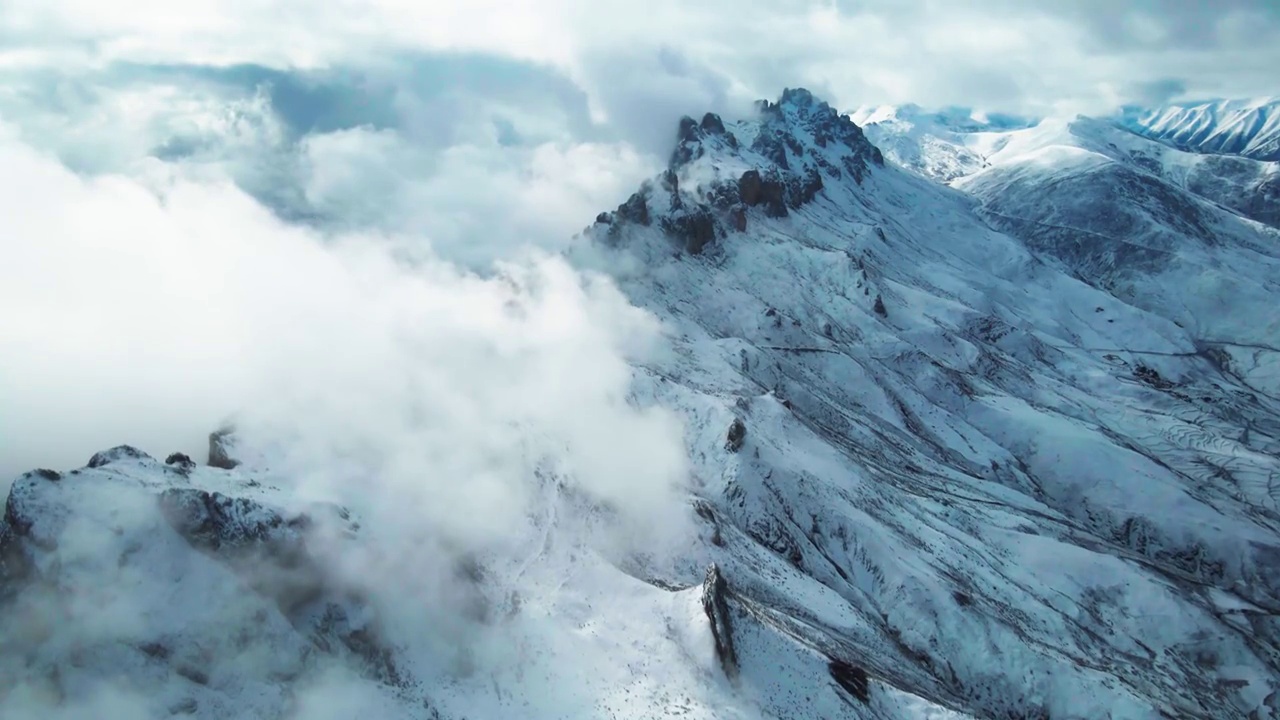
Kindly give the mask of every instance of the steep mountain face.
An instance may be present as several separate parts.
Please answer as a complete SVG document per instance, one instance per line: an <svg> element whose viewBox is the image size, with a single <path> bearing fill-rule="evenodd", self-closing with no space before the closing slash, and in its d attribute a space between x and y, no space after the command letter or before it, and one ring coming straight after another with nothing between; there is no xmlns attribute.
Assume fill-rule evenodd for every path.
<svg viewBox="0 0 1280 720"><path fill-rule="evenodd" d="M0 648L0 700L23 693L81 702L102 676L133 689L144 716L311 717L335 695L304 692L336 674L355 714L390 717L837 718L1280 718L1280 402L1275 371L1277 233L1174 180L1170 155L1143 170L1154 144L1126 145L1090 123L967 131L949 123L946 161L906 140L886 159L875 137L804 90L789 90L749 120L684 119L668 169L585 231L572 259L612 274L626 295L665 322L670 352L634 370L632 404L670 408L682 415L691 474L684 513L695 528L672 553L599 542L611 513L548 475L535 472L532 526L508 551L461 557L419 585L395 576L372 588L350 567L386 553L378 526L350 508L301 504L267 462L234 463L226 434L216 469L119 448L68 474L37 470L15 481L0 530ZM951 187L894 165L909 149ZM441 613L420 632L421 594L442 591Z"/></svg>
<svg viewBox="0 0 1280 720"><path fill-rule="evenodd" d="M1237 596L1271 619L1277 596L1270 577L1276 561L1276 401L1222 370L1219 353L1200 346L1195 332L1084 281L1087 277L991 228L969 211L970 199L891 167L873 166L860 176L824 176L823 190L782 217L751 209L743 222L726 215L693 256L657 224L609 222L595 231L638 259L644 272L621 281L635 301L670 319L689 362L662 369L673 406L685 396L732 399L749 443L728 468L710 467L700 492L723 539L726 527L741 531L743 544L783 559L804 583L784 583L730 551L712 551L725 578L742 586L745 623L757 604L774 609L766 621L815 647L840 647L840 660L868 670L873 688L887 686L921 694L938 704L982 717L1233 716L1264 711L1277 658L1275 640L1230 629L1218 591ZM740 149L726 153L718 140L677 156L670 181L629 202L657 218L670 207L715 209L723 188L764 176L831 166L849 150L810 139L815 116L839 124L839 115L802 94L791 94L780 107L790 137L784 163L754 148L777 120L727 125ZM1208 637L1216 657L1233 657L1256 679L1228 678L1193 658ZM1150 262L1120 256L1109 269L1164 282ZM1274 322L1267 302L1239 300L1236 311L1263 324ZM1241 456L1258 482L1223 480ZM1178 214L1170 235L1197 229ZM1253 255L1224 255L1244 272ZM1245 694L1223 706L1228 686Z"/></svg>
<svg viewBox="0 0 1280 720"><path fill-rule="evenodd" d="M1070 121L1047 120L1024 130L951 135L947 140L981 156L984 167L949 182L979 201L978 212L993 226L1019 237L1043 257L1052 258L1080 277L1123 300L1163 316L1189 330L1201 350L1212 350L1228 371L1258 390L1276 397L1280 327L1273 312L1257 312L1273 298L1280 246L1280 164L1235 157L1181 152L1118 127L1107 121L1078 117ZM867 128L872 137L894 133L894 125L881 123ZM927 155L930 146L907 136L898 137Z"/></svg>
<svg viewBox="0 0 1280 720"><path fill-rule="evenodd" d="M1194 152L1238 155L1261 160L1280 160L1280 100L1259 99L1246 101L1238 100L1209 102L1192 105L1174 105L1155 109L1129 108L1120 114L1120 123L1142 135Z"/></svg>

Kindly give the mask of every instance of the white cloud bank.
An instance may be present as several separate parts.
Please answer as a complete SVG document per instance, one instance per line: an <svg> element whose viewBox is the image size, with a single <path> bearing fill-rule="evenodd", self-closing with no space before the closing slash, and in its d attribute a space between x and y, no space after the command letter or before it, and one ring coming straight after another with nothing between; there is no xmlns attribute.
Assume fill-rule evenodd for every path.
<svg viewBox="0 0 1280 720"><path fill-rule="evenodd" d="M694 80L700 99L772 97L785 85L807 85L847 107L877 103L966 104L989 110L1037 113L1057 108L1094 108L1143 97L1144 88L1174 78L1191 96L1276 94L1273 69L1280 63L1280 9L1271 0L1143 0L1127 3L1069 0L1028 3L1015 0L865 0L799 0L781 3L762 0L711 0L694 4L672 0L641 3L576 0L490 0L421 3L404 0L347 0L318 4L296 0L201 0L179 4L138 0L109 6L87 1L10 0L0 21L0 32L16 41L0 57L0 66L18 67L56 63L99 64L112 61L212 64L259 63L275 67L323 67L348 64L376 64L389 54L405 52L485 53L556 68L573 77L589 94L599 115L614 123L629 123L627 86L648 84L634 69L645 69L680 96L682 81L715 76L713 85ZM653 72L653 57L677 52L684 62Z"/></svg>
<svg viewBox="0 0 1280 720"><path fill-rule="evenodd" d="M329 237L283 222L227 181L193 181L158 163L141 181L121 175L81 177L10 137L0 141L0 220L5 260L0 267L0 337L0 433L4 471L10 476L35 466L79 467L93 451L128 441L159 455L176 449L199 455L208 432L232 413L242 416L247 431L264 441L285 442L298 466L312 474L339 467L430 491L442 499L439 522L482 514L502 523L501 508L521 509L518 495L532 467L553 454L599 496L631 507L654 508L682 478L679 425L666 415L629 406L630 360L650 352L659 329L603 280L580 275L558 260L543 258L501 267L497 277L482 279L432 257L408 265L398 261L390 241L350 233Z"/></svg>

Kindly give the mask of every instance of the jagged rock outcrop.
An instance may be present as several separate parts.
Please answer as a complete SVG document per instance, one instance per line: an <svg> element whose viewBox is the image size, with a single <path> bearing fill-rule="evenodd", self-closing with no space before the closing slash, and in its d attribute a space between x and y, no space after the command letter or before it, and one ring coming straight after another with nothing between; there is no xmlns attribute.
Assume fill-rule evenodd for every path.
<svg viewBox="0 0 1280 720"><path fill-rule="evenodd" d="M716 654L725 673L731 680L736 680L739 670L737 652L734 644L733 631L728 598L729 591L727 583L716 565L712 564L707 571L702 588L702 605L711 628Z"/></svg>
<svg viewBox="0 0 1280 720"><path fill-rule="evenodd" d="M210 434L209 439L208 457L207 464L212 467L229 470L236 468L240 465L240 460L233 457L234 439L234 427L224 427Z"/></svg>
<svg viewBox="0 0 1280 720"><path fill-rule="evenodd" d="M731 424L726 437L726 450L737 453L744 445L747 432L746 424L740 418L735 418Z"/></svg>
<svg viewBox="0 0 1280 720"><path fill-rule="evenodd" d="M690 117L681 118L668 168L658 183L648 183L614 212L598 215L596 225L608 228L603 237L616 243L625 235L628 224L648 227L656 217L658 226L683 251L696 256L729 232L746 232L751 212L760 212L767 218L780 219L816 200L828 181L847 179L860 185L871 167L883 167L883 157L849 118L840 114L802 89L785 90L779 102L760 101L758 118L728 124L716 114L707 113L700 122ZM724 176L718 166L725 157L749 166L733 176ZM687 173L699 178L697 188L681 189L680 176ZM738 135L751 136L750 146L741 145ZM721 175L707 182L706 174Z"/></svg>
<svg viewBox="0 0 1280 720"><path fill-rule="evenodd" d="M705 247L717 238L717 225L715 219L709 210L702 208L697 208L690 211L677 214L663 218L662 226L664 231L670 236L678 240L686 251L694 255L700 254Z"/></svg>

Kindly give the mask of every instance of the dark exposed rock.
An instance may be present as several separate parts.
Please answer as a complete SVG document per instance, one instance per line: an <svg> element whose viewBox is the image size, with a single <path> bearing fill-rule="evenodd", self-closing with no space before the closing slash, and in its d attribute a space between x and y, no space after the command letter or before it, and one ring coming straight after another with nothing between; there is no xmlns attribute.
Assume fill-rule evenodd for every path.
<svg viewBox="0 0 1280 720"><path fill-rule="evenodd" d="M1139 364L1133 371L1134 376L1144 383L1155 389L1166 390L1175 387L1174 383L1162 377L1158 371L1145 365Z"/></svg>
<svg viewBox="0 0 1280 720"><path fill-rule="evenodd" d="M815 196L823 189L823 181L821 175L815 170L810 169L803 178L797 181L797 186L791 197L791 207L799 207L812 201Z"/></svg>
<svg viewBox="0 0 1280 720"><path fill-rule="evenodd" d="M616 215L619 220L647 226L651 225L651 217L645 197L640 193L635 193L625 202L618 207Z"/></svg>
<svg viewBox="0 0 1280 720"><path fill-rule="evenodd" d="M741 202L739 183L728 181L723 181L712 184L704 189L708 203L714 207L726 211Z"/></svg>
<svg viewBox="0 0 1280 720"><path fill-rule="evenodd" d="M31 472L35 475L49 481L55 482L61 479L62 475L58 472L50 469L41 468Z"/></svg>
<svg viewBox="0 0 1280 720"><path fill-rule="evenodd" d="M972 598L966 594L958 591L953 593L953 598L956 603L962 607L966 607L972 605Z"/></svg>
<svg viewBox="0 0 1280 720"><path fill-rule="evenodd" d="M792 154L798 157L803 157L805 153L805 149L803 144L791 134L785 134L782 139L785 144Z"/></svg>
<svg viewBox="0 0 1280 720"><path fill-rule="evenodd" d="M816 165L828 176L834 179L838 179L843 176L841 169L820 155L813 158Z"/></svg>
<svg viewBox="0 0 1280 720"><path fill-rule="evenodd" d="M100 468L118 460L127 459L152 460L152 458L144 452L128 445L122 445L95 454L89 459L88 468Z"/></svg>
<svg viewBox="0 0 1280 720"><path fill-rule="evenodd" d="M727 435L725 448L727 451L736 453L741 449L745 441L747 430L745 423L739 418L735 418L729 428Z"/></svg>
<svg viewBox="0 0 1280 720"><path fill-rule="evenodd" d="M166 465L173 466L181 473L185 475L190 473L196 467L196 463L186 454L180 452L176 452L169 455L165 461Z"/></svg>
<svg viewBox="0 0 1280 720"><path fill-rule="evenodd" d="M669 169L678 168L691 162L702 156L705 151L701 143L702 131L697 123L693 118L686 116L681 118L677 138L677 143L669 162Z"/></svg>
<svg viewBox="0 0 1280 720"><path fill-rule="evenodd" d="M211 433L209 437L208 465L217 468L230 470L240 465L240 461L232 457L231 452L233 441L234 428L226 427Z"/></svg>
<svg viewBox="0 0 1280 720"><path fill-rule="evenodd" d="M752 149L764 157L779 168L785 170L789 169L789 165L786 152L786 148L782 140L771 134L761 132L752 143Z"/></svg>
<svg viewBox="0 0 1280 720"><path fill-rule="evenodd" d="M789 104L801 106L811 106L817 101L811 92L804 88L784 88L780 101L781 104Z"/></svg>
<svg viewBox="0 0 1280 720"><path fill-rule="evenodd" d="M726 675L732 680L738 677L738 661L734 644L728 599L729 589L727 584L716 565L712 564L708 569L704 580L702 594L702 605L710 624L717 656Z"/></svg>
<svg viewBox="0 0 1280 720"><path fill-rule="evenodd" d="M864 703L870 703L870 694L869 677L865 670L838 659L832 659L829 664L829 673L838 685L851 695Z"/></svg>
<svg viewBox="0 0 1280 720"><path fill-rule="evenodd" d="M763 188L762 179L759 171L754 169L744 172L739 181L739 193L742 200L748 207L753 207L761 203L763 199Z"/></svg>
<svg viewBox="0 0 1280 720"><path fill-rule="evenodd" d="M883 162L879 152L867 140L858 126L804 89L786 89L779 103L758 102L759 126L750 148L764 159L759 168L747 170L736 181L715 181L687 193L682 191L676 170L714 150L737 150L738 142L718 114L706 113L699 122L688 116L681 118L676 134L676 145L667 170L652 185L648 184L613 213L600 213L595 223L609 227L601 237L615 243L621 235L622 223L649 224L658 219L664 231L681 242L685 251L696 255L727 230L746 231L748 208L761 207L768 218L785 218L794 210L814 200L829 180L849 176L860 182L868 166ZM670 211L665 218L651 217L652 209L646 200L654 190L668 194ZM809 153L809 138L826 149L823 153Z"/></svg>
<svg viewBox="0 0 1280 720"><path fill-rule="evenodd" d="M882 317L887 317L887 311L883 301L882 296L878 294L874 302L873 308L874 312Z"/></svg>
<svg viewBox="0 0 1280 720"><path fill-rule="evenodd" d="M685 250L691 254L700 254L705 247L716 239L716 230L715 219L707 209L703 208L688 213L665 219L663 223L663 229L669 235L681 241Z"/></svg>
<svg viewBox="0 0 1280 720"><path fill-rule="evenodd" d="M694 504L695 511L699 517L701 517L712 525L712 531L711 542L718 547L724 547L725 545L719 521L713 506L705 500L699 499Z"/></svg>
<svg viewBox="0 0 1280 720"><path fill-rule="evenodd" d="M788 216L788 208L786 188L782 182L775 178L770 178L763 181L761 187L761 198L765 208L766 216L777 218Z"/></svg>
<svg viewBox="0 0 1280 720"><path fill-rule="evenodd" d="M173 528L195 548L210 552L239 550L277 539L277 531L286 526L284 518L277 512L245 498L235 498L194 488L170 488L160 494L159 501L162 512Z"/></svg>
<svg viewBox="0 0 1280 720"><path fill-rule="evenodd" d="M696 141L699 137L698 131L699 125L694 119L688 116L684 116L679 120L678 142L687 142Z"/></svg>

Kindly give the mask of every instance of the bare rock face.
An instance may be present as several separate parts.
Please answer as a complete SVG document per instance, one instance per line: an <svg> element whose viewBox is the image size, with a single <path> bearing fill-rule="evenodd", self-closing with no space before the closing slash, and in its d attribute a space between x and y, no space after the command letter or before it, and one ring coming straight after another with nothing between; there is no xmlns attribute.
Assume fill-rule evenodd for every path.
<svg viewBox="0 0 1280 720"><path fill-rule="evenodd" d="M726 128L720 116L713 113L706 113L703 118L700 125L701 129L706 133L716 135L722 135L726 134Z"/></svg>
<svg viewBox="0 0 1280 720"><path fill-rule="evenodd" d="M208 466L229 470L237 467L242 463L231 455L234 445L234 428L226 427L209 434Z"/></svg>
<svg viewBox="0 0 1280 720"><path fill-rule="evenodd" d="M732 680L738 677L738 660L733 638L728 598L729 588L716 564L712 564L708 569L703 585L702 600L704 611L710 623L717 656L726 675Z"/></svg>
<svg viewBox="0 0 1280 720"><path fill-rule="evenodd" d="M731 452L737 453L742 447L745 441L747 430L745 423L739 418L735 418L727 433L725 449Z"/></svg>
<svg viewBox="0 0 1280 720"><path fill-rule="evenodd" d="M852 121L802 89L786 90L778 103L759 102L760 115L750 130L753 138L749 148L740 143L730 128L747 129L743 123L727 123L715 113L706 113L700 121L685 115L676 128L676 143L665 172L611 213L601 213L596 219L597 237L613 245L628 237L626 227L658 225L682 253L698 255L731 232L745 232L753 208L759 208L767 218L782 219L816 199L829 181L850 178L860 184L870 167L883 165L883 158ZM708 162L713 169L721 159L746 160L749 166L736 181L731 177L706 181L687 189L681 187L682 171L693 165ZM700 169L684 181L702 176Z"/></svg>
<svg viewBox="0 0 1280 720"><path fill-rule="evenodd" d="M670 236L680 241L687 252L694 255L700 254L706 246L714 241L717 235L717 230L715 218L707 208L699 208L693 211L663 219L663 228Z"/></svg>
<svg viewBox="0 0 1280 720"><path fill-rule="evenodd" d="M870 690L869 677L865 670L840 660L832 660L829 665L829 672L837 685L854 697L864 703L870 703Z"/></svg>

